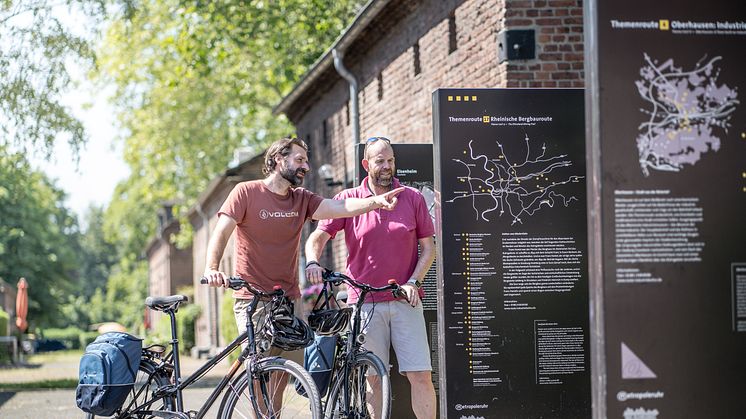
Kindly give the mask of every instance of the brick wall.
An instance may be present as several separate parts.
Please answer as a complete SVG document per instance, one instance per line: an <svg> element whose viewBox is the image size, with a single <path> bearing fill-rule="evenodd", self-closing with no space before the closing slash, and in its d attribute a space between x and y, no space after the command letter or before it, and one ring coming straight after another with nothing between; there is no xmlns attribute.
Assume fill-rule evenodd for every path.
<svg viewBox="0 0 746 419"><path fill-rule="evenodd" d="M536 59L522 62L507 64L508 80L507 87L542 87L549 88L584 87L583 59L583 17L582 0L508 0L505 16L505 26L510 29L534 29L536 33Z"/></svg>
<svg viewBox="0 0 746 419"><path fill-rule="evenodd" d="M419 143L432 143L432 92L439 87L463 88L518 87L583 87L582 1L574 0L401 0L390 3L380 15L374 19L346 52L345 64L356 77L360 85L359 98L361 140L376 135L386 135L396 142ZM325 163L334 164L336 180L343 180L346 171L351 180L355 163L348 105L349 85L331 68L318 78L313 86L288 108L288 116L295 125L299 136L310 143L312 168L316 168ZM497 34L503 29L534 29L536 38L536 59L498 63ZM331 245L334 258L329 261L337 269L343 268L346 255L343 241L339 238ZM305 187L330 197L342 187L330 188L311 175Z"/></svg>

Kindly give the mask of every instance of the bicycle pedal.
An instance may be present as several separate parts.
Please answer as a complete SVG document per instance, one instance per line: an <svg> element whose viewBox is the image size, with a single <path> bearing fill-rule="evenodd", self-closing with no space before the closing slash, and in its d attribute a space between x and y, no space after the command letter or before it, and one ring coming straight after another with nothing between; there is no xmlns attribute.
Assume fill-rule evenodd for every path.
<svg viewBox="0 0 746 419"><path fill-rule="evenodd" d="M171 395L175 394L177 389L177 386L170 384L172 385L167 385L159 388L154 391L154 395L155 397L159 397Z"/></svg>
<svg viewBox="0 0 746 419"><path fill-rule="evenodd" d="M192 416L190 416L186 413L172 412L159 410L155 410L150 412L153 416L166 419L191 419Z"/></svg>

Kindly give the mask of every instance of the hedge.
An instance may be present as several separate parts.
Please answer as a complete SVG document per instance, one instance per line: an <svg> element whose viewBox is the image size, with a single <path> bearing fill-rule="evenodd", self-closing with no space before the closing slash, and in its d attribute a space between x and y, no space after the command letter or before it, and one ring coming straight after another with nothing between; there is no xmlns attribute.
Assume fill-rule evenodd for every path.
<svg viewBox="0 0 746 419"><path fill-rule="evenodd" d="M223 339L226 344L232 342L238 335L238 330L235 319L233 308L235 299L230 294L226 293L224 296L221 307L220 324L220 332ZM229 362L231 363L237 359L240 353L238 350L234 350L229 356Z"/></svg>
<svg viewBox="0 0 746 419"><path fill-rule="evenodd" d="M9 328L9 323L10 317L8 313L6 313L0 306L0 336L8 336Z"/></svg>
<svg viewBox="0 0 746 419"><path fill-rule="evenodd" d="M194 304L181 305L176 315L177 338L179 339L179 349L181 354L188 354L196 342L195 329L196 320L199 316L201 312L201 306ZM160 318L150 334L145 339L144 345L159 344L169 347L171 338L170 317L164 313Z"/></svg>
<svg viewBox="0 0 746 419"><path fill-rule="evenodd" d="M83 337L84 335L89 336L91 335L86 332L76 327L71 326L66 328L51 328L43 330L43 338L48 339L61 340L67 349L79 349L86 346L82 343L86 341ZM94 337L99 334L95 334Z"/></svg>

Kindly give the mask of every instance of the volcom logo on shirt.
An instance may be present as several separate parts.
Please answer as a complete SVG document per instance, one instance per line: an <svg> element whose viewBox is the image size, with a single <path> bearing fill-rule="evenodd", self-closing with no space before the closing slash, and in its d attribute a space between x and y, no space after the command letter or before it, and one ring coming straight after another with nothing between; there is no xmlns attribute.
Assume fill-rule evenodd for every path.
<svg viewBox="0 0 746 419"><path fill-rule="evenodd" d="M282 212L284 211L269 211L265 209L261 209L259 215L261 219L265 220L269 218L289 218L298 217L299 213L296 211Z"/></svg>

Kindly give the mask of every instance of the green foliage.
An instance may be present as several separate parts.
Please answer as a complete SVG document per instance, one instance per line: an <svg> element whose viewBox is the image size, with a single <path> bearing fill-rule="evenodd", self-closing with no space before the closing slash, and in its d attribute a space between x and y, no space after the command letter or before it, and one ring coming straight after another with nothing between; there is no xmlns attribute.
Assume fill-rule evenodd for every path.
<svg viewBox="0 0 746 419"><path fill-rule="evenodd" d="M9 331L9 323L10 317L8 313L6 313L0 306L0 336L7 336Z"/></svg>
<svg viewBox="0 0 746 419"><path fill-rule="evenodd" d="M0 232L0 277L12 283L24 276L29 284L29 308L28 319L31 331L35 325L60 326L66 323L59 304L77 291L76 270L79 263L78 229L76 220L63 205L65 195L41 173L32 169L23 154L10 152L7 147L0 145Z"/></svg>
<svg viewBox="0 0 746 419"><path fill-rule="evenodd" d="M105 288L113 267L118 262L116 244L106 239L104 232L104 209L96 206L90 206L86 211L83 222L85 229L80 237L81 259L78 270L82 285L80 294L88 299L93 295L96 289Z"/></svg>
<svg viewBox="0 0 746 419"><path fill-rule="evenodd" d="M87 345L91 343L99 336L99 332L84 332L80 334L79 339L79 348L84 349L85 349Z"/></svg>
<svg viewBox="0 0 746 419"><path fill-rule="evenodd" d="M260 150L274 140L293 131L286 118L273 115L272 108L339 34L358 6L359 1L317 0L281 0L269 2L224 1L218 2L185 2L177 0L142 0L135 8L124 8L122 13L112 19L105 37L97 49L101 67L96 75L101 82L112 82L117 88L114 99L123 129L125 160L131 169L131 177L119 184L107 212L105 230L110 241L120 244L121 258L136 259L155 232L155 214L161 202L169 200L180 202L174 209L181 216L205 188L210 179L225 169L237 146L250 146ZM189 242L181 234L179 245Z"/></svg>
<svg viewBox="0 0 746 419"><path fill-rule="evenodd" d="M146 261L138 261L131 263L121 263L113 268L106 289L97 289L84 307L88 312L89 323L115 322L122 323L132 334L139 334L145 313L144 301L147 293L148 268Z"/></svg>
<svg viewBox="0 0 746 419"><path fill-rule="evenodd" d="M62 341L67 349L81 349L81 341L80 337L86 332L76 327L71 326L66 328L53 328L45 329L42 336L47 339L54 339Z"/></svg>
<svg viewBox="0 0 746 419"><path fill-rule="evenodd" d="M177 314L176 312L176 318L177 336L179 340L179 349L181 354L189 354L192 347L195 347L195 324L197 319L201 313L201 307L194 304L181 305ZM156 343L168 346L171 339L170 318L167 314L162 314L152 330L146 338L145 343L150 344Z"/></svg>
<svg viewBox="0 0 746 419"><path fill-rule="evenodd" d="M15 383L0 383L0 392L15 392L21 390L57 389L74 389L78 386L79 378L66 378L64 379L49 379L36 381Z"/></svg>
<svg viewBox="0 0 746 419"><path fill-rule="evenodd" d="M238 335L238 328L235 319L233 308L235 300L230 294L226 293L223 299L220 311L220 332L221 336L226 343L232 342ZM240 351L233 351L229 356L228 360L231 363L237 359Z"/></svg>
<svg viewBox="0 0 746 419"><path fill-rule="evenodd" d="M107 318L111 319L111 307L107 305L104 293L113 266L117 261L117 253L115 245L105 239L103 231L103 208L91 206L84 216L83 223L85 230L79 235L78 242L79 249L78 256L80 261L76 268L77 286L77 291L61 298L61 312L66 324L83 326L102 321ZM89 303L93 300L93 304Z"/></svg>
<svg viewBox="0 0 746 419"><path fill-rule="evenodd" d="M178 336L180 344L180 352L186 354L190 352L191 348L195 346L196 341L195 330L196 321L201 313L201 307L195 304L188 304L180 308L176 318L177 320L177 324Z"/></svg>
<svg viewBox="0 0 746 419"><path fill-rule="evenodd" d="M7 0L0 2L0 39L4 40L0 49L0 103L0 146L14 144L19 149L39 149L50 155L55 141L67 141L72 147L75 154L86 139L83 126L59 100L72 83L68 68L72 62L84 67L92 67L95 62L94 54L85 38L75 35L63 23L59 17L70 9L63 7L64 2L22 1ZM79 4L74 9L91 17L96 16L103 10L100 1L70 1L66 5Z"/></svg>
<svg viewBox="0 0 746 419"><path fill-rule="evenodd" d="M170 319L168 315L162 313L158 318L158 321L154 324L152 329L145 338L144 345L159 344L168 347L171 339Z"/></svg>

